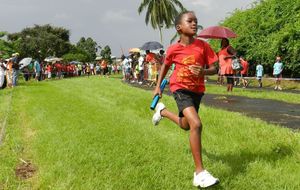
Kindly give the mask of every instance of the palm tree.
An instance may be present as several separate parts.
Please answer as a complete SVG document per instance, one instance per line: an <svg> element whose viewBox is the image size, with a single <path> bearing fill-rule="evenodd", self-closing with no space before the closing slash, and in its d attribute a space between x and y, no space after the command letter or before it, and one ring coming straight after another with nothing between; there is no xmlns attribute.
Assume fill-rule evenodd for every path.
<svg viewBox="0 0 300 190"><path fill-rule="evenodd" d="M145 21L147 26L149 22L150 22L153 29L159 29L160 37L160 41L162 42L162 27L169 28L173 25L175 17L176 17L178 13L184 10L185 10L183 6L179 0L143 0L138 9L138 13L141 14L142 11L146 9L146 14Z"/></svg>

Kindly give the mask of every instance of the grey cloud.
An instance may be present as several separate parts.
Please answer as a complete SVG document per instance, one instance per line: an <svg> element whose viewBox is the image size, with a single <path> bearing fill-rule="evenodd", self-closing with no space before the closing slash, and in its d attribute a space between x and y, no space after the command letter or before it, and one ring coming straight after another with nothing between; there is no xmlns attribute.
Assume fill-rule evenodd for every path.
<svg viewBox="0 0 300 190"><path fill-rule="evenodd" d="M51 24L54 26L62 26L71 31L71 42L76 43L82 37L91 37L97 41L100 45L110 45L112 49L113 54L118 56L122 53L121 48L127 54L129 48L136 47L140 47L144 42L154 40L159 41L159 35L158 30L154 30L149 26L145 26L145 13L138 15L137 10L141 0L50 0L0 0L2 20L0 18L0 31L4 30L10 32L20 32L23 28L32 26L35 24ZM184 6L191 10L195 11L200 24L206 27L211 25L215 25L236 8L244 8L249 4L256 0L231 0L227 1L221 0L181 0ZM175 33L175 29L163 30L164 44L167 47L171 38Z"/></svg>

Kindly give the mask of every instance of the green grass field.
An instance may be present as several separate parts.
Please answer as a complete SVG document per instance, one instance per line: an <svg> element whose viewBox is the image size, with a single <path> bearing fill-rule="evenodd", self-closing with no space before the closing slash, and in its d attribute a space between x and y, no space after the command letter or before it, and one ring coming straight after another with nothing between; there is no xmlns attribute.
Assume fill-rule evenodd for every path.
<svg viewBox="0 0 300 190"><path fill-rule="evenodd" d="M0 90L0 122L1 128L5 127L5 137L0 147L0 189L127 189L152 190L197 189L192 186L193 162L189 146L188 137L189 133L182 130L167 120L162 120L158 127L153 127L151 123L152 112L149 108L152 96L151 92L131 87L114 78L85 77L55 81L31 82L12 89ZM206 168L221 180L221 184L211 189L300 189L300 134L285 128L268 124L258 119L249 118L240 113L235 113L207 107L202 105L200 114L204 127L203 131L204 161ZM26 180L20 180L15 174L15 167L21 163L20 159L30 161L38 170L33 177ZM175 103L172 97L164 96L162 101L172 110L177 111ZM6 125L4 121L7 115Z"/></svg>

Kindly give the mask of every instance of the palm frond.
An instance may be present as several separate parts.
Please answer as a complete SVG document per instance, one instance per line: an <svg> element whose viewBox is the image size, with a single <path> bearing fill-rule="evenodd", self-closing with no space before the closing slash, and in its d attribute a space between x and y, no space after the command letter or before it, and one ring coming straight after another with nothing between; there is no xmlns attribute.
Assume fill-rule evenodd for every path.
<svg viewBox="0 0 300 190"><path fill-rule="evenodd" d="M161 35L162 28L169 28L174 25L174 20L178 13L185 9L179 0L142 0L142 2L138 8L138 12L139 14L145 10L146 10L145 21L146 25L150 23L153 29L157 29L158 28L160 33L161 39L162 37L162 33Z"/></svg>

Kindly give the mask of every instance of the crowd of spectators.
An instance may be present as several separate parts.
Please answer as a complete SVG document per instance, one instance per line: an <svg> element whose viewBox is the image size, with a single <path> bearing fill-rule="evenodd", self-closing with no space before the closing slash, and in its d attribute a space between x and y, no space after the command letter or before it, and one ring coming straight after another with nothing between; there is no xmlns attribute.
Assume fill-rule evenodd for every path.
<svg viewBox="0 0 300 190"><path fill-rule="evenodd" d="M47 62L45 61L39 61L38 59L32 60L30 64L23 67L19 62L19 54L15 53L12 57L8 59L4 59L0 58L0 89L7 88L12 88L18 86L18 81L19 75L23 75L25 81L34 80L39 81L55 79L59 79L78 76L85 76L96 75L108 77L112 74L121 73L122 69L121 65L117 63L109 64L104 59L97 62L91 63L70 62L58 61Z"/></svg>
<svg viewBox="0 0 300 190"><path fill-rule="evenodd" d="M121 64L122 68L123 80L132 83L137 83L141 85L147 83L149 83L151 86L155 84L158 78L158 77L160 70L161 65L164 61L164 50L160 50L158 53L154 53L148 50L146 50L144 55L139 52L133 53L126 57L123 54L121 57L122 62Z"/></svg>

